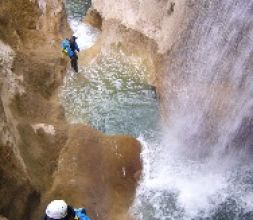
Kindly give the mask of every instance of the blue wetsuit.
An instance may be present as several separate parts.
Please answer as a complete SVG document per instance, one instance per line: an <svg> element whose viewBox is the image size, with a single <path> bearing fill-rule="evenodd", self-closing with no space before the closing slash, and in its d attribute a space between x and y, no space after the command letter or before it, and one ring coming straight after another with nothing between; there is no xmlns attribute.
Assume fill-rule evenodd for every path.
<svg viewBox="0 0 253 220"><path fill-rule="evenodd" d="M69 46L67 49L68 56L71 58L76 55L75 51L78 51L79 53L80 50L77 43L75 42L71 42L70 41Z"/></svg>
<svg viewBox="0 0 253 220"><path fill-rule="evenodd" d="M70 57L71 63L71 67L75 70L73 71L78 72L78 62L77 64L78 57L76 53L77 50L79 52L80 51L78 46L76 42L74 42L76 41L71 39L69 42L69 46L67 50L68 56Z"/></svg>

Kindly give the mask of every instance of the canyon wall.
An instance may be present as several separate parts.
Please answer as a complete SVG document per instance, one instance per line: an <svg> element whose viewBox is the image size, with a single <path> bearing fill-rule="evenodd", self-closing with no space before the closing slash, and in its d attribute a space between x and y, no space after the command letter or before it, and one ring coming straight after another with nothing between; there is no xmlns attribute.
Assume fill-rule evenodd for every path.
<svg viewBox="0 0 253 220"><path fill-rule="evenodd" d="M161 111L164 119L169 118L171 112L176 109L173 103L178 103L179 96L183 95L181 106L185 105L183 97L188 92L188 96L196 100L204 98L198 94L200 90L206 94L212 93L213 100L209 107L213 119L216 117L223 117L226 111L229 107L231 98L238 92L234 90L236 86L229 74L228 70L225 64L230 62L234 59L232 54L233 48L241 42L246 42L247 35L250 39L250 33L243 26L243 19L239 22L233 14L243 9L248 17L247 9L251 7L249 1L241 5L236 1L230 1L229 3L214 1L186 0L172 1L174 0L129 0L114 2L99 0L93 0L93 7L99 12L103 19L103 41L106 42L118 41L125 42L127 49L133 51L138 50L140 54L148 54L150 67L152 74L150 82L158 88L161 106ZM211 77L215 72L207 65L213 65L215 70L217 66L219 75L226 74L224 82L212 82ZM236 24L240 25L241 32L233 29ZM221 13L225 11L231 14L226 16ZM243 55L243 51L240 59L248 59ZM226 59L229 53L231 60ZM231 16L231 25L229 22L229 16ZM234 36L230 36L229 33L234 33ZM122 41L119 36L124 36ZM236 64L231 63L231 66L236 66ZM228 10L230 4L232 9ZM153 46L149 47L151 41ZM232 42L228 42L228 37ZM246 69L242 66L241 70ZM203 79L202 72L205 76ZM223 56L224 52L227 56ZM241 39L237 41L234 39Z"/></svg>
<svg viewBox="0 0 253 220"><path fill-rule="evenodd" d="M143 36L154 41L158 47L157 53L161 55L160 63L156 61L157 54L151 57L157 67L154 73L158 89L165 133L165 138L176 140L175 147L185 154L194 158L199 157L207 157L215 153L220 154L229 151L232 155L234 150L241 150L246 155L251 155L253 147L250 143L252 139L252 76L251 72L252 66L252 9L253 5L252 1L240 1L234 0L226 1L212 0L181 0L177 1L163 0L128 0L117 2L110 2L102 0L93 0L93 7L100 13L104 20L104 24L117 23L124 26L124 29L115 29L112 25L104 26L109 36L120 34L126 32L136 31L143 34ZM149 47L144 47L140 50L146 53L150 51ZM136 40L137 49L140 44Z"/></svg>
<svg viewBox="0 0 253 220"><path fill-rule="evenodd" d="M182 0L178 1L170 0L145 0L147 1L139 0L129 0L114 2L107 1L101 0L93 0L92 3L94 8L100 13L104 20L117 20L121 24L128 28L132 29L141 33L149 38L154 40L158 44L158 48L160 53L164 53L168 51L180 38L181 34L184 29L187 22L187 16L190 13L189 8L194 7L194 1L190 0Z"/></svg>
<svg viewBox="0 0 253 220"><path fill-rule="evenodd" d="M184 216L175 217L172 209L168 208L169 200L166 196L171 194L170 187L178 192L179 203L184 204L178 208L186 211L186 219L193 219L205 216L205 208L207 208L208 218L216 218L216 210L214 217L210 217L210 210L220 209L220 203L226 210L217 211L221 217L228 212L226 202L218 200L202 209L202 198L210 200L210 186L200 194L196 194L195 189L204 182L210 183L208 175L218 175L218 187L222 187L224 178L230 190L225 189L226 200L232 198L241 206L241 198L252 191L245 186L240 177L248 170L252 170L252 103L252 72L253 64L252 59L253 49L252 45L253 33L252 1L226 0L180 0L176 1L164 0L134 0L116 1L93 0L93 6L101 15L104 20L102 30L106 29L109 37L103 40L110 42L112 35L118 36L124 32L129 33L135 31L141 33L145 37L154 41L162 58L162 62L157 63L154 58L157 54L151 57L158 69L154 72L159 93L163 128L161 146L150 150L154 159L146 158L151 165L148 169L148 176L155 176L150 180L152 186L153 180L159 183L157 189L149 188L149 179L144 184L139 193L142 204L137 211L137 215L140 219L147 214L154 212L149 218L173 218L184 219ZM187 161L200 162L200 169L190 166ZM220 189L212 192L215 198L220 193ZM171 176L172 181L165 181L163 176ZM174 175L174 167L183 167ZM144 47L140 50L145 53L151 49ZM197 214L199 204L201 208L197 216L192 216L192 212ZM196 172L198 178L192 178L192 174ZM136 41L136 48L140 46L139 41ZM236 173L236 179L231 177ZM234 186L239 182L238 187L229 187ZM237 217L228 217L229 220ZM119 28L121 24L125 28ZM187 206L191 207L187 212ZM112 26L116 24L117 29ZM189 174L190 178L185 178ZM248 212L252 212L250 207Z"/></svg>
<svg viewBox="0 0 253 220"><path fill-rule="evenodd" d="M185 38L187 32L190 31L190 24L198 12L200 5L197 1L189 0L182 0L178 1L168 0L149 0L145 1L139 0L130 0L114 2L99 0L93 0L92 5L95 10L99 12L103 20L101 41L103 45L102 47L106 48L108 44L115 44L119 46L129 54L134 54L142 58L149 68L150 76L148 76L149 83L158 88L158 92L163 89L159 89L162 85L164 74L167 72L168 58L171 52L176 49Z"/></svg>
<svg viewBox="0 0 253 220"><path fill-rule="evenodd" d="M52 172L52 167L45 166L50 159L54 161L57 156L55 155L46 162L45 160L51 153L46 151L43 145L47 145L48 137L41 141L36 136L33 127L40 121L50 120L47 114L42 116L42 105L48 109L59 108L54 104L47 107L49 98L60 83L59 79L61 79L65 69L58 54L58 58L51 58L51 68L49 67L47 60L42 60L39 54L42 42L48 48L57 48L56 44L52 44L52 40L59 38L59 34L55 32L51 34L48 23L39 21L45 16L40 9L37 2L19 0L14 2L8 1L2 1L0 4L0 40L1 53L0 55L1 87L0 104L1 108L0 115L0 125L1 129L0 140L1 161L0 166L1 173L0 186L0 193L2 200L0 204L0 213L11 219L29 219L32 210L39 202L39 192L46 187L42 185ZM67 27L66 21L64 25L64 13L61 11L56 11L48 9L48 11L55 12L54 19L51 24L59 28L63 26ZM50 76L51 69L57 63L62 65L56 68L55 75ZM39 83L43 91L40 92ZM43 28L39 28L40 24ZM68 31L66 27L65 32Z"/></svg>
<svg viewBox="0 0 253 220"><path fill-rule="evenodd" d="M0 126L1 130L0 137L0 197L3 198L0 203L0 216L6 217L10 220L19 219L39 219L44 213L44 209L49 201L55 199L64 199L76 207L85 206L92 219L119 219L114 216L127 216L127 211L133 199L134 194L141 167L140 162L140 145L136 140L130 137L108 137L84 125L69 125L65 118L64 111L58 99L57 90L62 83L68 60L62 57L60 46L61 39L69 37L70 32L66 19L62 0L46 0L18 0L14 1L1 1L0 6L0 92Z"/></svg>
<svg viewBox="0 0 253 220"><path fill-rule="evenodd" d="M62 0L50 0L42 1L18 0L14 1L1 1L0 6L0 69L1 73L0 84L1 93L0 106L0 128L4 131L0 133L0 175L0 196L6 200L0 202L0 214L11 219L37 219L42 215L46 205L52 199L63 199L75 206L85 206L92 219L128 219L127 212L133 199L136 185L141 170L140 157L140 144L131 137L108 137L86 126L80 125L69 125L66 121L63 109L59 102L57 95L57 89L61 84L66 70L67 62L62 56L59 48L60 40L70 34L65 15ZM158 87L162 109L165 115L169 113L168 107L171 102L177 99L177 89L185 86L180 79L187 79L188 69L186 60L191 61L193 41L187 41L189 35L198 40L198 35L201 28L196 27L194 34L190 31L198 11L205 11L210 5L203 1L185 0L176 1L168 0L134 0L116 1L93 0L93 7L99 12L103 19L102 29L103 33L95 46L88 51L80 55L80 62L88 62L93 58L86 60L90 53L96 54L100 50L105 50L112 45L131 54L141 57L148 66L151 74L150 83ZM193 87L208 91L216 90L215 97L219 96L218 88L223 95L231 94L231 87L222 86L210 87L206 86L198 87L193 82ZM217 105L213 105L217 110L217 114L223 114L220 105L224 101L220 98ZM184 67L184 71L177 67Z"/></svg>

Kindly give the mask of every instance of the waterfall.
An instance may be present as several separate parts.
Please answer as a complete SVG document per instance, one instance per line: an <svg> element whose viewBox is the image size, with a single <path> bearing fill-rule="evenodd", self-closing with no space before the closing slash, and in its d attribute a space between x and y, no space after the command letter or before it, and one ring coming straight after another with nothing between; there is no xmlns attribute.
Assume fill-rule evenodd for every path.
<svg viewBox="0 0 253 220"><path fill-rule="evenodd" d="M136 219L181 219L228 219L253 219L253 167L252 158L253 148L252 144L253 138L252 110L253 104L253 0L200 0L194 2L195 12L179 42L173 47L168 56L168 63L161 87L161 105L163 116L162 132L157 141L142 140L145 147L142 154L144 166L143 176L137 191L136 198L131 211Z"/></svg>
<svg viewBox="0 0 253 220"><path fill-rule="evenodd" d="M91 5L91 0L65 0L65 7L69 23L72 30L77 38L77 43L80 49L83 50L87 49L91 47L95 44L97 38L100 33L100 30L90 25L83 22L82 21L83 18L86 14Z"/></svg>

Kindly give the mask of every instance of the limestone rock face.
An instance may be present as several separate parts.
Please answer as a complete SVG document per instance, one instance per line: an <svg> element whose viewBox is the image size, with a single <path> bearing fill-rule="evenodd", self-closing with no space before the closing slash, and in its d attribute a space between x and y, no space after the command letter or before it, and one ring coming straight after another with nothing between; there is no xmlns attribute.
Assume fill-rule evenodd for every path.
<svg viewBox="0 0 253 220"><path fill-rule="evenodd" d="M43 28L39 28L39 19L42 15L37 1L23 0L15 1L2 1L0 4L0 113L0 197L2 198L0 204L0 214L10 219L30 219L33 208L37 206L40 198L40 194L46 187L44 183L49 180L55 166L59 148L65 140L58 128L55 136L47 134L43 131L39 134L34 131L32 127L40 122L47 122L50 118L54 118L54 122L57 121L57 117L61 118L59 105L51 100L56 88L60 85L62 78L62 71L66 69L64 62L61 62L60 53L54 52L55 44L51 44L52 40L60 36L58 33L46 38L47 34ZM57 20L50 22L59 28L62 24ZM43 42L44 52L38 46ZM44 54L51 49L51 56ZM54 152L50 154L50 149L58 149ZM58 11L57 18L63 12ZM32 47L32 52L28 50ZM42 57L43 53L46 59ZM56 69L53 65L57 65Z"/></svg>
<svg viewBox="0 0 253 220"><path fill-rule="evenodd" d="M1 175L0 182L0 196L5 199L0 201L0 213L11 219L28 219L33 206L37 205L39 201L39 193L46 189L46 183L49 182L54 168L57 164L57 157L65 139L62 131L56 123L59 123L60 113L60 108L53 100L49 100L60 82L61 69L64 70L64 66L59 68L54 69L54 74L49 74L49 69L48 64L50 60L41 60L41 56L30 58L26 55L15 52L5 45L1 44L1 52L5 52L4 56L0 56L3 65L0 65L1 80L0 107L0 125L1 129L0 138L0 171ZM49 121L54 124L56 132L52 133L39 127L40 123ZM47 83L41 81L40 85L38 82L43 76ZM57 58L50 61L57 63Z"/></svg>
<svg viewBox="0 0 253 220"><path fill-rule="evenodd" d="M131 55L136 55L142 58L142 59L150 71L150 75L147 77L150 84L157 87L157 92L161 91L160 87L163 81L162 75L166 68L168 55L183 39L186 32L190 30L189 25L197 10L197 1L187 0L181 0L177 1L173 0L133 0L115 1L93 0L92 3L93 8L100 14L103 19L102 34L99 40L101 44L101 48L107 48L113 44L122 49Z"/></svg>
<svg viewBox="0 0 253 220"><path fill-rule="evenodd" d="M38 0L38 2L40 10L39 22L37 24L37 29L39 29L43 31L46 35L45 38L50 39L52 44L56 42L55 41L59 39L59 36L64 36L64 35L69 28L66 22L66 15L65 13L63 0Z"/></svg>
<svg viewBox="0 0 253 220"><path fill-rule="evenodd" d="M239 134L235 145L240 145L251 149L250 143L252 139L249 134L251 130L252 115L236 113L239 105L248 108L247 104L240 104L239 100L245 100L241 97L248 97L251 90L249 77L251 77L252 63L248 57L252 52L251 42L252 36L252 23L248 22L252 17L249 8L253 7L251 2L243 2L246 4L239 4L235 1L231 1L171 0L131 0L117 1L93 0L93 7L100 13L104 20L103 27L110 36L118 32L120 24L125 26L124 32L128 32L128 28L134 30L155 41L158 46L158 52L162 54L163 61L156 75L156 83L160 97L161 108L161 116L165 119L164 124L173 130L173 126L178 124L176 120L187 122L182 124L182 129L177 127L182 146L191 146L189 139L200 150L204 145L207 150L203 154L209 154L212 146L219 146L225 144L216 142L221 136L220 130L226 131L231 130L230 126L226 127L228 120L230 114L245 118L238 125ZM194 123L197 135L190 133L186 135L183 142L180 131L192 130L191 119ZM104 26L104 24L114 23L118 23L117 29L112 25ZM241 14L245 14L243 18L239 18ZM249 98L246 103L251 103ZM202 115L201 120L198 115ZM251 112L250 108L246 110ZM200 120L196 122L195 118Z"/></svg>
<svg viewBox="0 0 253 220"><path fill-rule="evenodd" d="M60 197L76 207L81 206L86 207L89 214L95 219L124 219L116 216L127 216L127 211L132 201L141 167L140 162L140 145L135 139L128 137L108 137L88 127L81 125L69 125L66 121L63 109L59 102L57 95L57 89L62 83L66 68L67 62L62 58L59 46L61 38L66 36L69 32L63 10L62 0L18 0L16 1L1 1L0 6L0 124L0 197L5 199L0 200L0 214L10 220L23 219L40 219L49 200L56 199Z"/></svg>
<svg viewBox="0 0 253 220"><path fill-rule="evenodd" d="M95 9L92 8L88 9L88 10L83 20L84 20L84 22L89 24L99 29L101 29L102 25L102 19L100 15Z"/></svg>
<svg viewBox="0 0 253 220"><path fill-rule="evenodd" d="M58 198L62 198L76 207L85 207L89 215L93 219L123 219L117 217L121 215L126 215L133 199L135 190L141 167L140 160L140 144L134 138L121 136L108 137L96 131L81 125L75 125L70 127L68 140L59 158L58 168L54 175L54 180L51 188L43 199L43 203L40 212L42 212L48 202L53 199Z"/></svg>
<svg viewBox="0 0 253 220"><path fill-rule="evenodd" d="M0 129L1 130L0 137L0 197L2 198L0 208L0 213L3 214L11 219L15 219L16 216L24 216L29 217L24 213L28 212L27 207L29 197L36 194L35 190L32 186L26 168L24 161L22 158L18 144L18 132L16 128L17 123L12 114L9 106L12 98L17 94L24 92L23 87L19 85L23 78L20 78L13 73L11 69L13 61L16 53L9 47L0 42L0 46L1 50L0 55L0 74L1 72L0 85Z"/></svg>
<svg viewBox="0 0 253 220"><path fill-rule="evenodd" d="M188 13L189 4L193 1L183 0L176 1L174 0L144 0L132 0L116 1L96 0L92 0L93 6L100 13L104 20L118 20L122 24L127 27L140 32L146 36L156 41L159 46L159 51L163 53L169 50L177 40L184 28L185 21L187 17L186 12Z"/></svg>
<svg viewBox="0 0 253 220"><path fill-rule="evenodd" d="M39 12L38 7L35 7L34 3L30 1L24 0L19 0L15 1L1 1L0 6L0 37L3 41L12 45L13 46L18 47L26 37L27 33L32 31L36 29L36 21L39 16Z"/></svg>
<svg viewBox="0 0 253 220"><path fill-rule="evenodd" d="M22 46L31 47L36 46L33 44L46 44L45 40L53 45L58 38L63 34L69 32L69 29L66 22L66 19L62 0L52 1L54 0L35 0L31 1L27 0L19 0L15 1L2 1L0 4L0 39L9 44L14 48L18 49Z"/></svg>

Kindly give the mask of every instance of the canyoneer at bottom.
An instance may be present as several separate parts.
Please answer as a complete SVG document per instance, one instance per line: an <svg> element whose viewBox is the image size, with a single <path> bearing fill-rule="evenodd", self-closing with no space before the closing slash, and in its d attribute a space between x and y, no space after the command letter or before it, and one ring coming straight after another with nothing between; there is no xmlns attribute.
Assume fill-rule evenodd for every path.
<svg viewBox="0 0 253 220"><path fill-rule="evenodd" d="M91 220L87 214L85 209L83 208L73 208L72 206L65 204L67 203L63 200L52 200L48 205L46 209L44 217L43 216L42 220Z"/></svg>

